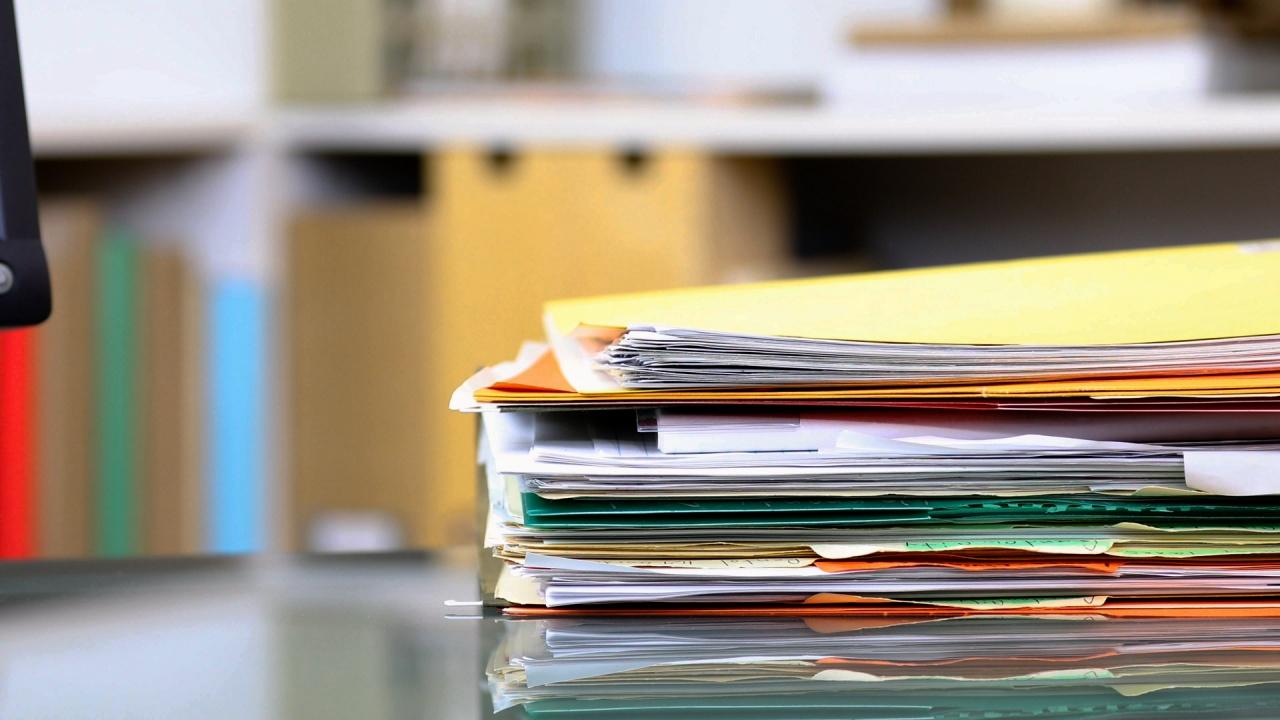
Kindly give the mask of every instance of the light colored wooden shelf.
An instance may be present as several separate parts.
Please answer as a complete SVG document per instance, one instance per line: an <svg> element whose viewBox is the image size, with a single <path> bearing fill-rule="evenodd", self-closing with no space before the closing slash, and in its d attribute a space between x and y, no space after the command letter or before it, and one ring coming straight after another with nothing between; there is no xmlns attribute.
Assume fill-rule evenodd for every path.
<svg viewBox="0 0 1280 720"><path fill-rule="evenodd" d="M391 102L367 107L281 110L270 124L284 146L303 151L414 152L444 144L641 145L689 146L742 154L937 154L1181 150L1280 147L1280 97L1233 100L1203 100L1149 107L1050 108L856 112L850 109L739 107L565 103L448 102Z"/></svg>
<svg viewBox="0 0 1280 720"><path fill-rule="evenodd" d="M43 118L35 115L29 120L33 151L37 158L120 156L140 156L201 154L227 149L251 137L256 125L253 119L243 116L212 114L194 111L183 115L160 115L141 111L135 115Z"/></svg>

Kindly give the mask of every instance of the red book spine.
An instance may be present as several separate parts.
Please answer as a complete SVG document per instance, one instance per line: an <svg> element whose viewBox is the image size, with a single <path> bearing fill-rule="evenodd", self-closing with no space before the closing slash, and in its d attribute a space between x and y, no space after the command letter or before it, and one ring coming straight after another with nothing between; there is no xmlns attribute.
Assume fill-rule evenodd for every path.
<svg viewBox="0 0 1280 720"><path fill-rule="evenodd" d="M35 547L36 485L36 352L35 331L29 330L0 331L0 558L24 558L33 556Z"/></svg>

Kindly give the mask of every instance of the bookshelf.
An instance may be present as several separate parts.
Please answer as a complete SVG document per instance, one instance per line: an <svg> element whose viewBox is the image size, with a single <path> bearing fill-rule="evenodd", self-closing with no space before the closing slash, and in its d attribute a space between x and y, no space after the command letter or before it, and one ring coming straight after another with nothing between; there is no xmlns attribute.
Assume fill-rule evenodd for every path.
<svg viewBox="0 0 1280 720"><path fill-rule="evenodd" d="M629 244L642 248L648 217L677 205L652 252L700 252L697 273L670 259L647 266L658 284L752 279L770 274L799 274L1124 247L1280 236L1280 217L1270 190L1280 153L1280 98L1209 100L1143 107L1019 108L904 113L640 103L388 100L343 106L278 106L267 99L265 0L237 0L221 5L220 31L258 40L206 51L209 67L228 62L232 75L201 100L178 92L100 107L75 107L66 96L35 99L31 122L40 179L48 192L100 196L107 214L149 236L179 239L209 291L204 342L228 371L212 375L203 433L207 485L205 548L227 552L298 547L305 532L299 525L290 391L292 375L288 345L290 227L315 209L351 211L392 203L420 214L422 239L439 253L422 273L431 290L430 323L448 326L439 292L464 293L460 306L480 313L493 290L469 268L476 257L500 258L494 243L512 241L529 254L567 227L543 222L543 236L522 237L523 229L560 214L603 229L623 222ZM442 444L450 487L462 488L443 505L416 508L415 541L435 545L466 542L469 443L455 434ZM502 157L536 166L543 177L575 177L612 188L589 197L522 186L503 188L473 170ZM525 287L523 304L483 346L491 359L536 324L535 300L584 287L571 278ZM576 267L610 287L631 277L611 264L615 234L577 234ZM26 27L39 26L23 51L32 59L59 50L64 9L37 23L34 1L25 2ZM670 186L657 174L652 194L619 182L632 162L659 168L670 160L683 168ZM742 228L708 218L736 204L761 214L752 228L772 228L746 243ZM475 358L456 353L429 386L439 396ZM27 80L33 86L71 76L72 68L36 59ZM714 271L743 253L758 261L728 273ZM246 63L225 58L249 47L258 55ZM186 70L191 78L216 77L207 66ZM437 402L427 423L450 421ZM74 36L92 45L94 35L81 27Z"/></svg>
<svg viewBox="0 0 1280 720"><path fill-rule="evenodd" d="M268 518L275 499L267 477L271 463L268 400L271 239L275 234L270 152L260 135L267 106L267 4L261 0L232 0L215 4L124 0L120 2L17 0L16 6L38 185L49 206L92 217L98 242L78 243L79 262L98 266L88 291L63 293L65 318L76 303L101 307L110 281L105 248L128 245L120 287L134 286L119 299L138 328L122 336L99 317L99 334L75 352L94 356L98 412L91 455L88 502L97 507L87 552L112 554L250 551L275 547ZM182 397L184 421L169 424L168 459L133 437L149 434L146 421L159 417L166 386ZM185 488L169 505L151 501L151 467L159 461L199 466L173 473L172 486ZM157 379L146 366L180 351L200 376ZM162 529L146 505L185 515L182 530ZM134 347L117 356L122 367L108 368L106 346L116 337L129 338ZM112 412L117 402L138 419L136 427L113 436L106 430L122 423ZM47 456L49 443L78 442L55 431L37 442ZM124 487L129 499L106 503L104 488ZM118 382L135 392L132 400L107 391ZM57 554L70 554L73 541Z"/></svg>

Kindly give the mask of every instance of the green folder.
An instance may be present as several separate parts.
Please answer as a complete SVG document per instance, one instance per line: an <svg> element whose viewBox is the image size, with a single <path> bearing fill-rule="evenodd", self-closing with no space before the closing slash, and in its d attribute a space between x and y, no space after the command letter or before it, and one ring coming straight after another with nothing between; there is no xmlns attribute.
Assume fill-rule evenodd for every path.
<svg viewBox="0 0 1280 720"><path fill-rule="evenodd" d="M1272 523L1280 517L1280 504L1259 502L1254 498L1218 498L1201 502L1083 497L989 498L853 498L801 499L789 498L600 500L578 499L548 500L533 493L522 494L524 523L532 528L561 529L596 527L726 527L903 525L925 523L957 523L977 525L1022 523L1083 524L1099 525L1130 521L1165 528L1188 528Z"/></svg>
<svg viewBox="0 0 1280 720"><path fill-rule="evenodd" d="M104 556L134 555L139 549L140 510L136 479L138 468L138 415L136 367L139 359L136 321L138 289L138 243L121 229L110 230L99 247L97 281L97 343L98 347L97 392L98 457L97 468L97 549Z"/></svg>

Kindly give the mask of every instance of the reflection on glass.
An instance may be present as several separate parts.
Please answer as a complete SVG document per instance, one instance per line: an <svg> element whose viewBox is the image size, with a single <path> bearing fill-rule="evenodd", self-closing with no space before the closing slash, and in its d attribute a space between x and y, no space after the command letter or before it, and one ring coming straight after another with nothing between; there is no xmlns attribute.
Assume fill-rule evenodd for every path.
<svg viewBox="0 0 1280 720"><path fill-rule="evenodd" d="M494 709L531 718L739 717L744 718L1003 718L1278 717L1280 708L1280 622L1255 619L1205 620L1001 617L986 616L922 621L867 618L624 618L596 617L505 620L487 671Z"/></svg>

